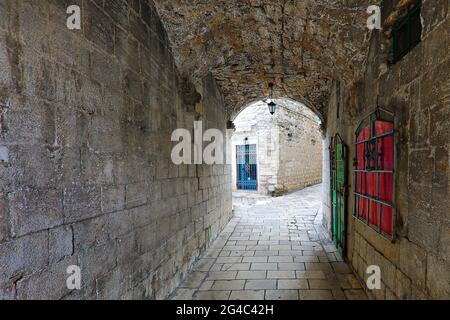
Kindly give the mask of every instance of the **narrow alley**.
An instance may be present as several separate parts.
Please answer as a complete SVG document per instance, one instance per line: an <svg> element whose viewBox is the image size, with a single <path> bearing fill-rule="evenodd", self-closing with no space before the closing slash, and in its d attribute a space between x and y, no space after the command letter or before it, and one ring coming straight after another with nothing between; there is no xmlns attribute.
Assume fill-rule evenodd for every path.
<svg viewBox="0 0 450 320"><path fill-rule="evenodd" d="M274 300L367 299L364 291L349 267L342 259L322 226L321 201L321 184L277 198L272 198L254 194L233 194L237 203L234 207L235 216L213 244L204 257L195 266L193 271L175 292L173 298L187 300L193 299L205 300L209 299L232 300Z"/></svg>
<svg viewBox="0 0 450 320"><path fill-rule="evenodd" d="M0 0L0 300L142 300L184 305L190 300L450 300L450 53L449 49L450 0L232 0L73 0Z"/></svg>

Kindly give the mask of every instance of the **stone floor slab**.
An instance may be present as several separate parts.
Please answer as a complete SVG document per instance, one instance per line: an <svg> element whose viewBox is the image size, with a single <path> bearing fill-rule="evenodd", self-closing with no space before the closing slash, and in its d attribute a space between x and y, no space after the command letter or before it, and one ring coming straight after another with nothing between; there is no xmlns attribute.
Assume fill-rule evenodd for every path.
<svg viewBox="0 0 450 320"><path fill-rule="evenodd" d="M298 279L294 280L290 279L286 279L282 280L278 280L278 289L293 289L297 290L302 289L309 289L308 281L306 280Z"/></svg>
<svg viewBox="0 0 450 320"><path fill-rule="evenodd" d="M239 291L232 291L229 299L232 300L264 300L265 296L265 291L263 290L243 290Z"/></svg>
<svg viewBox="0 0 450 320"><path fill-rule="evenodd" d="M213 282L215 283L212 285L211 290L240 290L244 289L245 284L245 280L218 280Z"/></svg>
<svg viewBox="0 0 450 320"><path fill-rule="evenodd" d="M332 293L331 290L300 290L299 292L300 300L333 300L334 298Z"/></svg>
<svg viewBox="0 0 450 320"><path fill-rule="evenodd" d="M194 300L228 300L230 296L231 291L198 291L194 296Z"/></svg>
<svg viewBox="0 0 450 320"><path fill-rule="evenodd" d="M277 281L275 280L249 280L246 282L245 289L248 290L259 290L272 289L276 289L277 287Z"/></svg>
<svg viewBox="0 0 450 320"><path fill-rule="evenodd" d="M267 275L267 279L295 279L296 277L295 271L268 271Z"/></svg>
<svg viewBox="0 0 450 320"><path fill-rule="evenodd" d="M298 290L266 290L265 300L299 300L299 295Z"/></svg>
<svg viewBox="0 0 450 320"><path fill-rule="evenodd" d="M267 277L267 271L239 271L237 275L236 279L257 280L258 279L266 279Z"/></svg>

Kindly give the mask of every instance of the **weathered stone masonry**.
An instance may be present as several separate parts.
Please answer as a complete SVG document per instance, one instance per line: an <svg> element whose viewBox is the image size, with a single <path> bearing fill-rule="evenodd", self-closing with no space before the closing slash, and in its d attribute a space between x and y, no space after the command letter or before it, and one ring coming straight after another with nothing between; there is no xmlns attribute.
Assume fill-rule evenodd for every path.
<svg viewBox="0 0 450 320"><path fill-rule="evenodd" d="M194 120L205 120L206 126L225 129L223 102L213 79L209 77L197 86L197 91L180 77L173 61L166 34L151 1L97 1L83 0L63 1L8 0L0 2L0 102L11 100L11 109L2 110L0 146L10 154L7 161L0 163L0 298L30 299L35 298L65 299L86 298L165 298L180 280L231 216L231 187L229 167L225 166L174 166L170 160L170 133L177 128L192 129ZM66 27L66 7L72 4L81 5L83 24L81 31L69 31ZM66 287L66 268L70 265L80 265L82 272L82 290L69 292Z"/></svg>
<svg viewBox="0 0 450 320"><path fill-rule="evenodd" d="M349 174L350 188L348 216L348 256L359 276L364 280L368 265L380 265L382 273L382 289L368 292L375 299L420 299L425 298L446 299L450 297L450 262L449 163L449 75L450 67L448 44L442 39L448 39L449 19L447 1L422 1L422 21L423 25L422 42L395 65L387 65L389 42L382 33L376 32L372 34L366 72L363 80L350 88L341 84L341 117L337 119L336 83L330 98L328 114L327 141L325 148L327 157L329 139L338 132L350 147L350 165L354 155L355 132L363 117L375 110L377 105L395 112L398 122L395 204L397 209L396 238L392 243L353 217L354 173ZM330 227L329 165L324 172L326 200L324 204L326 226Z"/></svg>

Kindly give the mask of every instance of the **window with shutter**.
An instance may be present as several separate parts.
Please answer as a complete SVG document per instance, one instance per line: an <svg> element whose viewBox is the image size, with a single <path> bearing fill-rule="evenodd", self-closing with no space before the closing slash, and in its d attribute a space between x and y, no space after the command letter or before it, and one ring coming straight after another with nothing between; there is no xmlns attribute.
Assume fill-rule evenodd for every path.
<svg viewBox="0 0 450 320"><path fill-rule="evenodd" d="M418 0L415 4L410 7L404 17L399 20L395 24L392 29L392 40L393 60L393 64L399 61L416 46L420 43L421 39L422 30L421 17L420 19L421 9L421 2L422 1Z"/></svg>

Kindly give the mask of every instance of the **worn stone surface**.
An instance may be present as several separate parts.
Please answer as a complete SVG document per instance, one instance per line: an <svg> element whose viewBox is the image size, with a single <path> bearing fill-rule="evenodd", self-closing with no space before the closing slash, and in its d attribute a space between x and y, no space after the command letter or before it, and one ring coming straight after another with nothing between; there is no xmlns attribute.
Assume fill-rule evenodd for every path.
<svg viewBox="0 0 450 320"><path fill-rule="evenodd" d="M168 33L175 55L177 63L185 73L193 78L200 78L209 72L213 73L219 84L230 114L240 110L250 102L267 96L267 83L276 82L276 95L292 98L314 108L319 114L326 115L325 109L332 78L343 78L350 82L360 72L366 49L366 14L367 4L363 1L353 1L344 4L340 1L283 1L279 0L231 1L192 1L182 0L174 1L156 0L156 4Z"/></svg>

